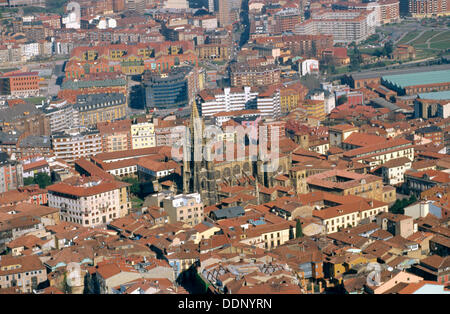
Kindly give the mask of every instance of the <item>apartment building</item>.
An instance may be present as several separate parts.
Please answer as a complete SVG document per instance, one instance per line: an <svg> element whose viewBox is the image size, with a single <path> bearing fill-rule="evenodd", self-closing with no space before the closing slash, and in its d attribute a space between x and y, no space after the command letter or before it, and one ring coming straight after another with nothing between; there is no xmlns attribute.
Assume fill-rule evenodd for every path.
<svg viewBox="0 0 450 314"><path fill-rule="evenodd" d="M37 288L39 284L47 280L47 273L45 267L38 256L32 255L30 256L19 256L15 257L9 256L3 256L0 260L0 289L7 288L18 288L23 293L31 293Z"/></svg>
<svg viewBox="0 0 450 314"><path fill-rule="evenodd" d="M59 132L52 135L52 146L55 156L71 164L77 159L81 158L85 158L102 152L102 139L100 133L96 130L78 131L80 130L69 130L66 132Z"/></svg>
<svg viewBox="0 0 450 314"><path fill-rule="evenodd" d="M313 216L319 218L324 226L326 227L326 232L329 233L337 232L342 229L356 226L363 220L374 220L376 215L382 212L388 212L388 204L380 201L361 198L351 198L346 203L335 206L313 211Z"/></svg>
<svg viewBox="0 0 450 314"><path fill-rule="evenodd" d="M131 135L132 149L137 149L151 147L156 147L156 138L154 124L146 120L133 120L131 126Z"/></svg>
<svg viewBox="0 0 450 314"><path fill-rule="evenodd" d="M398 158L405 157L413 161L414 159L414 147L412 144L412 142L401 138L396 139L391 139L381 143L366 146L354 149L344 152L343 156L344 160L347 160L355 162L361 162L370 166L372 171L376 166L381 165L390 160Z"/></svg>
<svg viewBox="0 0 450 314"><path fill-rule="evenodd" d="M358 127L352 126L354 125L344 124L340 124L342 125L338 125L330 127L329 128L329 132L330 146L342 147L344 140L348 137L354 132L358 132Z"/></svg>
<svg viewBox="0 0 450 314"><path fill-rule="evenodd" d="M5 191L13 190L23 185L23 167L20 163L16 161L10 160L8 155L4 152L0 152L0 193L7 192Z"/></svg>
<svg viewBox="0 0 450 314"><path fill-rule="evenodd" d="M313 118L322 121L326 118L326 104L324 100L318 100L308 99L303 102L303 107L307 108L306 109L306 113L308 118Z"/></svg>
<svg viewBox="0 0 450 314"><path fill-rule="evenodd" d="M52 133L60 132L65 130L74 128L79 126L78 111L74 109L73 105L68 103L66 100L62 99L63 100L58 100L52 101L48 104L43 107L43 112L48 118L50 126L50 129Z"/></svg>
<svg viewBox="0 0 450 314"><path fill-rule="evenodd" d="M362 11L358 10L338 10L334 11L330 10L323 10L316 13L312 14L311 18L296 26L294 33L301 35L317 35L322 34L329 35L333 35L334 43L349 43L354 42L358 43L366 39L371 35L375 33L375 28L377 24L377 18L375 10L366 10Z"/></svg>
<svg viewBox="0 0 450 314"><path fill-rule="evenodd" d="M395 236L400 236L404 238L408 238L416 232L417 232L417 227L414 223L414 219L412 217L400 214L395 214L386 211L386 212L382 213L376 217L376 223L380 226L382 230L386 230L387 231Z"/></svg>
<svg viewBox="0 0 450 314"><path fill-rule="evenodd" d="M415 133L416 135L420 136L420 137L428 140L436 146L442 145L444 141L444 133L443 131L440 127L433 125L432 126L424 127L416 130Z"/></svg>
<svg viewBox="0 0 450 314"><path fill-rule="evenodd" d="M79 121L80 125L85 127L94 126L100 122L105 122L125 118L127 113L127 100L125 95L121 93L102 93L98 94L77 95L77 102L73 107L78 111Z"/></svg>
<svg viewBox="0 0 450 314"><path fill-rule="evenodd" d="M414 17L420 18L436 16L444 16L449 14L450 8L447 0L409 0L405 3L404 8L406 10L406 4L407 3L407 11Z"/></svg>
<svg viewBox="0 0 450 314"><path fill-rule="evenodd" d="M232 49L231 47L223 44L205 44L201 45L197 45L195 49L197 54L198 54L199 59L216 60L228 60L231 55Z"/></svg>
<svg viewBox="0 0 450 314"><path fill-rule="evenodd" d="M261 116L279 117L281 113L280 94L280 90L271 86L269 86L263 91L258 94L257 101L257 110L261 112Z"/></svg>
<svg viewBox="0 0 450 314"><path fill-rule="evenodd" d="M273 249L285 243L290 240L292 232L292 225L288 222L283 222L270 224L266 224L263 220L251 220L247 226L244 230L240 243L251 245L264 249Z"/></svg>
<svg viewBox="0 0 450 314"><path fill-rule="evenodd" d="M385 163L381 167L383 180L386 184L391 185L396 185L400 184L404 182L404 176L405 172L411 169L412 161L405 157L400 157L402 158L393 159Z"/></svg>
<svg viewBox="0 0 450 314"><path fill-rule="evenodd" d="M102 139L102 144L103 152L112 152L119 151L128 150L132 149L131 138L130 129L131 131L131 121L127 119L125 120L121 120L109 122L101 122L97 123L97 128L99 132Z"/></svg>
<svg viewBox="0 0 450 314"><path fill-rule="evenodd" d="M442 186L450 186L450 174L443 171L431 170L426 170L415 172L409 171L405 173L405 184L403 188L405 193L413 193L419 196L421 192L425 191L437 185Z"/></svg>
<svg viewBox="0 0 450 314"><path fill-rule="evenodd" d="M40 218L32 214L28 214L20 215L11 214L10 213L11 217L7 217L2 219L0 223L0 251L3 251L5 249L5 245L14 240L22 236L27 235L34 235L38 237L43 237L48 235L45 230L42 222ZM16 208L9 211L15 213Z"/></svg>
<svg viewBox="0 0 450 314"><path fill-rule="evenodd" d="M163 206L162 206L167 213L168 214L170 223L173 223L179 221L188 224L192 226L196 225L200 223L204 220L204 206L199 193L194 193L190 194L181 194L173 196L163 199Z"/></svg>
<svg viewBox="0 0 450 314"><path fill-rule="evenodd" d="M117 181L107 181L96 179L92 177L84 177L84 178L61 182L52 185L48 187L48 202L49 206L60 209L60 217L61 221L71 222L86 227L92 227L104 225L115 219L125 216L131 207L127 188L128 184Z"/></svg>
<svg viewBox="0 0 450 314"><path fill-rule="evenodd" d="M221 89L205 90L199 93L198 102L199 114L203 117L212 116L221 112L229 112L247 109L256 109L256 99L258 95L258 91L255 88L247 87L234 87Z"/></svg>
<svg viewBox="0 0 450 314"><path fill-rule="evenodd" d="M281 69L277 66L272 64L264 65L254 67L244 64L240 64L236 63L231 66L230 71L230 78L231 86L264 86L279 83L281 82Z"/></svg>

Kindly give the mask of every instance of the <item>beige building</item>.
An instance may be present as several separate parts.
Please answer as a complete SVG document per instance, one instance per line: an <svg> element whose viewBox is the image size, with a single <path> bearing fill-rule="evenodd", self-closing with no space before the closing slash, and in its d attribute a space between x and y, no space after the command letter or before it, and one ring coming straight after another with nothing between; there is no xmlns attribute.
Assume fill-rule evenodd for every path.
<svg viewBox="0 0 450 314"><path fill-rule="evenodd" d="M77 102L74 107L78 111L79 121L80 125L86 127L95 125L100 122L105 122L123 118L126 117L127 111L127 100L125 95L120 93L110 93L108 94L97 94L79 95L77 98Z"/></svg>
<svg viewBox="0 0 450 314"><path fill-rule="evenodd" d="M362 199L357 201L344 204L320 210L313 210L313 216L319 218L324 226L326 227L326 232L329 233L337 232L342 229L356 226L364 219L373 220L378 213L388 211L388 204L379 201Z"/></svg>
<svg viewBox="0 0 450 314"><path fill-rule="evenodd" d="M413 218L405 215L386 212L380 215L376 218L378 225L384 230L386 230L395 236L400 236L404 238L408 238L417 231L417 226L414 222Z"/></svg>
<svg viewBox="0 0 450 314"><path fill-rule="evenodd" d="M352 134L354 132L358 132L358 128L354 126L346 124L341 124L343 125L337 125L329 128L329 132L330 146L342 147L342 144L346 138Z"/></svg>
<svg viewBox="0 0 450 314"><path fill-rule="evenodd" d="M284 244L285 242L289 241L292 232L292 228L290 224L286 222L284 223L271 224L267 224L256 226L250 227L241 235L241 239L240 243L251 245L261 248L266 249L272 249Z"/></svg>
<svg viewBox="0 0 450 314"><path fill-rule="evenodd" d="M306 179L309 189L311 192L319 191L328 192L345 196L346 195L354 195L366 198L382 201L383 199L383 185L382 178L373 175L363 174L342 170L335 169L317 174Z"/></svg>
<svg viewBox="0 0 450 314"><path fill-rule="evenodd" d="M144 122L136 122L137 123L132 123L131 128L131 133L132 149L137 149L141 148L154 147L156 146L156 140L154 124L150 122L142 121Z"/></svg>
<svg viewBox="0 0 450 314"><path fill-rule="evenodd" d="M168 213L170 224L178 221L188 224L192 226L196 225L200 223L204 220L204 206L199 193L193 193L191 194L181 194L163 199L163 209Z"/></svg>
<svg viewBox="0 0 450 314"><path fill-rule="evenodd" d="M22 256L18 257L4 256L0 259L0 289L16 287L23 293L32 293L32 290L37 288L39 284L47 280L47 275L45 267L37 256L33 255L29 256Z"/></svg>
<svg viewBox="0 0 450 314"><path fill-rule="evenodd" d="M93 227L106 224L113 220L127 215L131 206L127 188L128 184L116 181L110 181L96 180L89 176L88 178L76 179L76 182L59 182L48 187L48 201L50 206L60 209L60 220L74 223L87 227Z"/></svg>
<svg viewBox="0 0 450 314"><path fill-rule="evenodd" d="M414 147L411 141L401 138L386 140L385 142L357 148L344 152L343 159L348 161L359 162L370 166L372 171L376 167L381 165L391 160L398 158L405 157L412 161L414 160Z"/></svg>

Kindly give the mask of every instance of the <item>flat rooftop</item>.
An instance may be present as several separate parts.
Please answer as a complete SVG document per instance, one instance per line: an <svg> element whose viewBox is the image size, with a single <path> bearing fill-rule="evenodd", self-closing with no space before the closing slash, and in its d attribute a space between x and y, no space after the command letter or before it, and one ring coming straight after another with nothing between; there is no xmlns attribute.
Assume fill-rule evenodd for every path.
<svg viewBox="0 0 450 314"><path fill-rule="evenodd" d="M420 92L419 97L420 99L424 99L441 100L450 100L450 91L442 91L440 92L421 93Z"/></svg>
<svg viewBox="0 0 450 314"><path fill-rule="evenodd" d="M445 70L450 70L450 64L444 64L440 65L430 66L425 66L417 67L417 66L401 69L377 70L371 70L363 71L355 73L351 73L351 76L356 80L361 79L365 79L379 77L391 75L410 74L414 74L424 72L440 71Z"/></svg>
<svg viewBox="0 0 450 314"><path fill-rule="evenodd" d="M421 72L420 75L415 73L392 75L383 76L382 79L393 84L398 86L402 88L409 86L422 85L443 83L450 82L450 69L448 70L435 71L425 72Z"/></svg>

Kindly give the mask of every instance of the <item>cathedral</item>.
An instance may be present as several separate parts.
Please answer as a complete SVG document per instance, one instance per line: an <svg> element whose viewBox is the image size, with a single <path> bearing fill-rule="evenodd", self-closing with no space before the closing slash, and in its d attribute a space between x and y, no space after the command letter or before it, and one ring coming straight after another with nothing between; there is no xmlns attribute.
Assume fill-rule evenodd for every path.
<svg viewBox="0 0 450 314"><path fill-rule="evenodd" d="M230 186L239 185L250 185L257 186L258 183L270 188L273 184L273 177L279 173L286 173L290 162L289 158L280 158L281 163L279 167L276 171L272 172L267 171L267 162L260 161L257 154L252 156L247 146L243 143L234 143L226 146L233 149L233 154L236 154L237 149L237 145L241 145L245 152L245 158L232 158L228 161L224 156L224 151L214 152L208 149L203 153L204 148L207 144L202 133L204 129L204 122L199 115L195 101L192 106L189 128L189 133L183 151L183 164L182 168L183 182L183 193L191 193L196 192L200 193L203 203L207 206L216 204L220 201L218 191L220 185L226 185ZM219 154L221 158L216 158Z"/></svg>

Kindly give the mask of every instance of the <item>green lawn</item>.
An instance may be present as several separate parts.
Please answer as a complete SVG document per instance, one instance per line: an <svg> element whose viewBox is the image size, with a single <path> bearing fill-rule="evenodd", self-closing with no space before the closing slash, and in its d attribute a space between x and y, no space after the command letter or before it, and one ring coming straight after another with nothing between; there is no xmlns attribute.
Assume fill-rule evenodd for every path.
<svg viewBox="0 0 450 314"><path fill-rule="evenodd" d="M30 98L26 98L25 100L30 103L35 104L41 104L43 99L45 102L46 98L47 97L28 97Z"/></svg>
<svg viewBox="0 0 450 314"><path fill-rule="evenodd" d="M435 37L431 40L431 43L441 41L450 41L450 31L445 31Z"/></svg>
<svg viewBox="0 0 450 314"><path fill-rule="evenodd" d="M417 44L422 44L426 43L427 40L433 36L439 33L439 31L431 30L429 31L427 31L424 33L417 39L410 43L410 44L414 46Z"/></svg>
<svg viewBox="0 0 450 314"><path fill-rule="evenodd" d="M417 49L416 52L416 59L422 59L431 57L436 55L437 53L437 51L436 50L426 49Z"/></svg>
<svg viewBox="0 0 450 314"><path fill-rule="evenodd" d="M411 32L410 32L403 37L398 43L399 44L404 44L413 39L421 32L417 31L413 31Z"/></svg>
<svg viewBox="0 0 450 314"><path fill-rule="evenodd" d="M448 49L450 48L450 40L443 40L445 41L433 42L430 44L430 48L441 49L443 50Z"/></svg>
<svg viewBox="0 0 450 314"><path fill-rule="evenodd" d="M426 44L417 44L419 45L414 45L414 48L417 49L427 49L428 47L428 45Z"/></svg>
<svg viewBox="0 0 450 314"><path fill-rule="evenodd" d="M361 47L360 52L364 54L372 55L379 49L375 48L362 48Z"/></svg>

